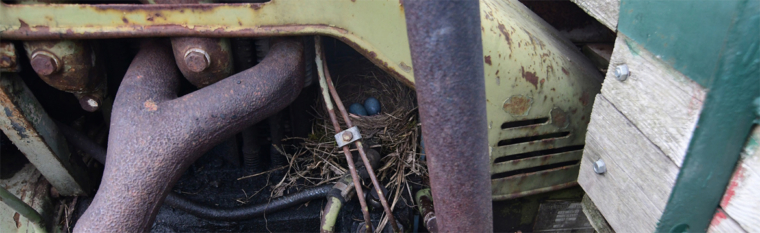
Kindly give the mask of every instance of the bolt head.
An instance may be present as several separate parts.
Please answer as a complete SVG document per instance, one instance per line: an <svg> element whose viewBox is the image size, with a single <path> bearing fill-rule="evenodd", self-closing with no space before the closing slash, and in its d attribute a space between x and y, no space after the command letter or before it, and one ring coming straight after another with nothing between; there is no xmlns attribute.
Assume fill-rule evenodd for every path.
<svg viewBox="0 0 760 233"><path fill-rule="evenodd" d="M201 72L210 66L209 59L209 55L204 50L198 49L191 49L186 52L184 59L186 66L190 71L197 72Z"/></svg>
<svg viewBox="0 0 760 233"><path fill-rule="evenodd" d="M32 56L31 64L36 73L43 76L48 76L54 74L60 70L60 66L58 60L53 55L46 52L35 52Z"/></svg>
<svg viewBox="0 0 760 233"><path fill-rule="evenodd" d="M91 96L85 96L79 99L80 105L83 109L89 112L94 112L98 110L99 108L100 102L95 98Z"/></svg>
<svg viewBox="0 0 760 233"><path fill-rule="evenodd" d="M615 67L615 69L614 73L616 78L620 81L624 81L629 77L630 73L627 65L626 64L622 64Z"/></svg>
<svg viewBox="0 0 760 233"><path fill-rule="evenodd" d="M342 134L342 139L347 142L352 140L353 138L353 134L351 132L347 131Z"/></svg>
<svg viewBox="0 0 760 233"><path fill-rule="evenodd" d="M606 166L603 160L599 159L600 160L595 161L593 165L593 169L595 173L600 174L604 174L606 171Z"/></svg>

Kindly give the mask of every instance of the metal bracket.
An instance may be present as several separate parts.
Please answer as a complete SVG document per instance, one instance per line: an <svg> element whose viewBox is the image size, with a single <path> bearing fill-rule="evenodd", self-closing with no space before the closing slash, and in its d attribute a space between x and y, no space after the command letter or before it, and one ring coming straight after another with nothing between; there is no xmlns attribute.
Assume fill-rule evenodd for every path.
<svg viewBox="0 0 760 233"><path fill-rule="evenodd" d="M358 128L357 126L352 126L354 127L349 128L334 135L336 141L338 145L338 147L342 147L362 138Z"/></svg>

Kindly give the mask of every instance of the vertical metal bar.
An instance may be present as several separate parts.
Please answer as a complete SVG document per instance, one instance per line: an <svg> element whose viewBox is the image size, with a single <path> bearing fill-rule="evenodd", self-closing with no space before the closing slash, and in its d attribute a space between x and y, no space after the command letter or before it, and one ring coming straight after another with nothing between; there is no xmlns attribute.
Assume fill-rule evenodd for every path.
<svg viewBox="0 0 760 233"><path fill-rule="evenodd" d="M382 206L395 233L400 231L393 215L391 209L386 200L386 196L383 192L376 175L366 154L360 139L354 142L354 143L358 151L368 173L371 181L373 184L374 188L378 194ZM343 104L332 82L330 74L325 64L324 73L329 90L348 128L354 127ZM348 150L348 147L344 146L344 150Z"/></svg>
<svg viewBox="0 0 760 233"><path fill-rule="evenodd" d="M337 118L335 114L334 107L331 101L327 83L325 79L325 75L323 63L324 61L324 54L322 50L321 39L320 35L315 37L316 60L319 76L319 82L323 98L336 133L341 131ZM370 233L372 229L371 221L361 185L360 183L360 179L356 171L353 159L348 147L343 147L344 154L345 154L349 169L356 191L357 196L359 200L365 223L367 233Z"/></svg>
<svg viewBox="0 0 760 233"><path fill-rule="evenodd" d="M404 5L415 79L423 136L429 163L430 178L440 232L493 232L492 217L491 188L487 139L486 103L479 3L477 0L446 1L404 1Z"/></svg>
<svg viewBox="0 0 760 233"><path fill-rule="evenodd" d="M70 159L70 153L65 139L59 132L55 124L17 74L5 73L0 78L0 105L3 111L0 115L0 128L9 138L60 194L69 196L84 195L88 193L90 187L85 173L85 169L80 167Z"/></svg>

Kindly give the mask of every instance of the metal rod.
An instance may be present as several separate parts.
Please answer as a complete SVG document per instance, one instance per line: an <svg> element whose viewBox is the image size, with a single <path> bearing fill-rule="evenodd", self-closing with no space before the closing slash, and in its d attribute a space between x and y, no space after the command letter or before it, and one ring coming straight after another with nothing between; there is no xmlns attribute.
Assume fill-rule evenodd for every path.
<svg viewBox="0 0 760 233"><path fill-rule="evenodd" d="M315 36L316 60L319 76L319 81L325 103L332 123L336 133L341 132L340 126L334 111L334 108L331 102L326 80L325 79L325 73L323 68L324 55L321 44L321 36ZM360 183L360 179L356 171L353 159L348 147L343 147L343 151L346 157L348 165L361 207L366 226L367 233L371 233L372 225L363 191Z"/></svg>
<svg viewBox="0 0 760 233"><path fill-rule="evenodd" d="M392 227L395 232L400 232L400 230L396 224L396 222L391 210L387 202L386 197L381 188L370 162L367 157L362 144L358 139L355 144L375 189L379 196L380 201ZM326 65L324 65L324 72L326 81L330 92L333 97L338 108L343 118L346 123L347 127L354 127L343 104L332 82L330 74L328 69ZM344 147L344 149L348 150L348 147Z"/></svg>
<svg viewBox="0 0 760 233"><path fill-rule="evenodd" d="M17 197L4 188L5 187L0 186L0 201L1 201L14 210L29 220L34 228L35 232L42 233L47 232L44 226L44 222L42 217L37 211Z"/></svg>
<svg viewBox="0 0 760 233"><path fill-rule="evenodd" d="M404 6L418 102L423 138L426 148L431 186L439 229L443 232L493 232L493 227L490 171L490 162L487 138L488 126L487 121L480 14L479 0L460 0L458 1L404 1Z"/></svg>

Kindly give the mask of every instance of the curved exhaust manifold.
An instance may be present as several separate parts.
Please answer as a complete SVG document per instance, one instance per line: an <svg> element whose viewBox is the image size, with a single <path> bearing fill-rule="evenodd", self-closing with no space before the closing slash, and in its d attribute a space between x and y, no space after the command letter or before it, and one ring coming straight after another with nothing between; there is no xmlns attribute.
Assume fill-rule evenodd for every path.
<svg viewBox="0 0 760 233"><path fill-rule="evenodd" d="M129 68L118 90L113 109L107 151L107 159L101 185L92 203L76 225L75 232L126 232L149 231L161 204L183 172L205 151L241 130L283 109L296 98L303 86L303 45L298 39L283 39L274 44L267 56L259 65L229 77L216 83L181 97L176 97L180 75L174 62L171 47L167 41L150 40L144 42Z"/></svg>

